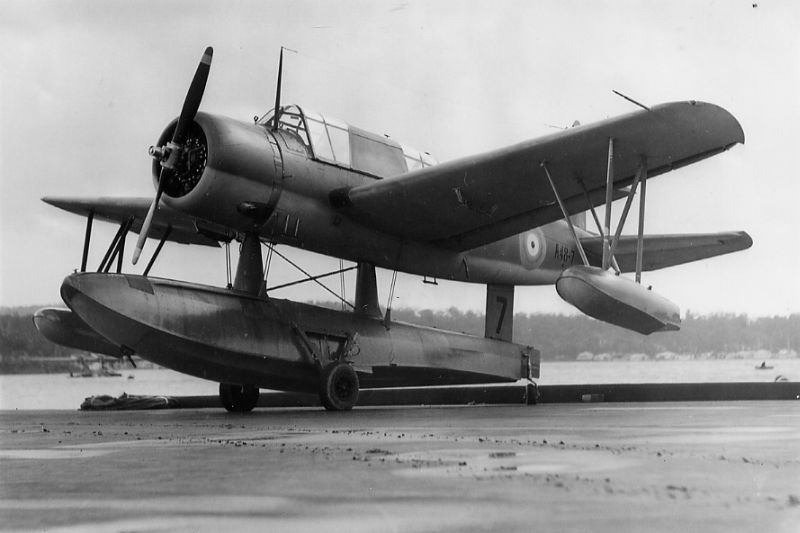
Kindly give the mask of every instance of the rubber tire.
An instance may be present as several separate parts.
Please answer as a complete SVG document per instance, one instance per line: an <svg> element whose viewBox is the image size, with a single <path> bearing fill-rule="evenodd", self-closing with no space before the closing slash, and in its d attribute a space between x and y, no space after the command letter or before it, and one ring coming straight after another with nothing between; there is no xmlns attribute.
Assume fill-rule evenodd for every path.
<svg viewBox="0 0 800 533"><path fill-rule="evenodd" d="M259 388L252 385L244 385L220 383L219 388L219 394L222 404L228 412L244 413L252 411L258 401L260 394Z"/></svg>
<svg viewBox="0 0 800 533"><path fill-rule="evenodd" d="M323 368L320 375L320 399L323 406L330 411L344 411L352 409L358 400L359 390L359 383L357 375L354 369L349 364L341 362L332 363Z"/></svg>

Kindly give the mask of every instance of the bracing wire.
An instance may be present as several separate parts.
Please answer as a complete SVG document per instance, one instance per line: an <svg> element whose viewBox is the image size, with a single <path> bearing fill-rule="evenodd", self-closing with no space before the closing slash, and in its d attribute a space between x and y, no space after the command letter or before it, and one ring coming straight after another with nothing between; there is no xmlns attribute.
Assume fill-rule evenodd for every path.
<svg viewBox="0 0 800 533"><path fill-rule="evenodd" d="M387 304L387 312L391 309L395 290L398 271L394 269L390 287L389 298Z"/></svg>
<svg viewBox="0 0 800 533"><path fill-rule="evenodd" d="M265 262L264 271L264 285L266 289L268 277L271 265L273 250L272 246L267 245L267 249L268 249Z"/></svg>
<svg viewBox="0 0 800 533"><path fill-rule="evenodd" d="M312 281L318 280L323 278L340 274L353 270L357 269L357 266L352 266L341 270L337 270L314 276L304 278L304 279L294 281L270 287L267 288L268 291L272 291L284 288L293 286Z"/></svg>
<svg viewBox="0 0 800 533"><path fill-rule="evenodd" d="M384 326L388 331L390 328L391 320L392 302L393 302L397 276L397 271L396 268L393 272L392 282L391 282L388 300L384 317L383 322Z"/></svg>
<svg viewBox="0 0 800 533"><path fill-rule="evenodd" d="M386 307L386 312L384 318L384 325L388 330L391 319L392 302L393 303L396 284L398 271L396 267L393 272L388 299ZM403 248L402 243L398 248L396 261L394 265L399 265L402 255Z"/></svg>
<svg viewBox="0 0 800 533"><path fill-rule="evenodd" d="M305 275L307 279L302 281L313 281L329 293L351 308L354 308L354 305L340 297L337 293L319 281L319 278L324 276L313 276L280 252L271 245L267 244L274 254L278 256ZM297 283L293 283L280 286L283 287L296 284ZM272 287L267 290L274 290L281 287Z"/></svg>

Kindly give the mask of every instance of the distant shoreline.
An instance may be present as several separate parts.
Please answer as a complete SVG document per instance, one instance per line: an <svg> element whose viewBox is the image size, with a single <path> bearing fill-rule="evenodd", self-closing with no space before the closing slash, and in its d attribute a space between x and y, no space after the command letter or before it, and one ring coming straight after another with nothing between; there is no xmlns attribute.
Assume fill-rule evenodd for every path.
<svg viewBox="0 0 800 533"><path fill-rule="evenodd" d="M605 363L656 364L681 362L685 363L741 361L756 370L758 365L765 361L767 365L786 360L798 360L800 356L794 351L775 354L768 354L762 351L725 354L659 354L654 357L641 357L645 354L580 354L576 359L551 359L542 361L543 366L552 363L600 364ZM17 375L35 375L62 374L69 376L70 372L77 374L80 368L69 361L58 360L48 361L44 358L30 360L20 359L18 366L11 361L5 361L0 355L0 375L8 376ZM106 369L122 372L133 370L128 361L116 360L106 357ZM136 370L167 370L136 357ZM773 368L768 366L764 370Z"/></svg>

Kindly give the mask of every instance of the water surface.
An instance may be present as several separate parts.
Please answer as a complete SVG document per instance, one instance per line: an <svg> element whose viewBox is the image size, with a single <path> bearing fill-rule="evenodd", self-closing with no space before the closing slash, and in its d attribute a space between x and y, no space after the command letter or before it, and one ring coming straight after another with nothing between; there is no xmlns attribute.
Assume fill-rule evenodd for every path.
<svg viewBox="0 0 800 533"><path fill-rule="evenodd" d="M72 378L65 374L0 375L0 409L52 409L77 410L86 397L97 395L119 396L123 393L138 395L170 396L213 395L218 394L218 384L165 369L131 369L120 371L122 377ZM778 375L793 381L800 379L800 359L783 359L766 362L774 368L766 370L756 370L761 360L708 360L631 362L619 361L597 362L543 362L539 384L642 383L733 382L773 382Z"/></svg>

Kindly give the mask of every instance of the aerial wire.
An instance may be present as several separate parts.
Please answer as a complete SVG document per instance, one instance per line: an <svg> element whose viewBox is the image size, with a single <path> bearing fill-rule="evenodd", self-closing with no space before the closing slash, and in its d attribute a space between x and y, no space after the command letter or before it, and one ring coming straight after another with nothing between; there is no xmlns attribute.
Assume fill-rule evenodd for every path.
<svg viewBox="0 0 800 533"><path fill-rule="evenodd" d="M651 111L651 108L639 102L634 99L623 94L613 89L612 88L612 92L617 95L624 99L645 110L650 111Z"/></svg>

